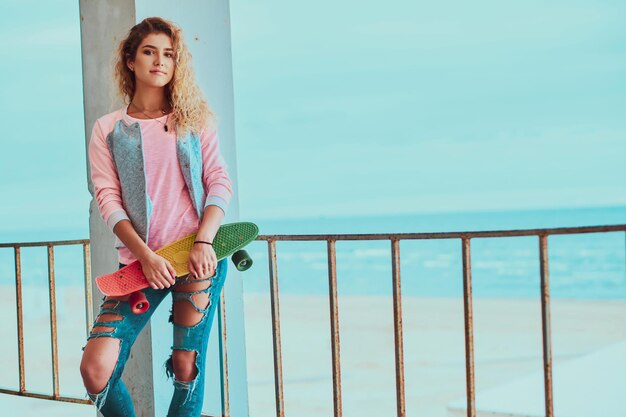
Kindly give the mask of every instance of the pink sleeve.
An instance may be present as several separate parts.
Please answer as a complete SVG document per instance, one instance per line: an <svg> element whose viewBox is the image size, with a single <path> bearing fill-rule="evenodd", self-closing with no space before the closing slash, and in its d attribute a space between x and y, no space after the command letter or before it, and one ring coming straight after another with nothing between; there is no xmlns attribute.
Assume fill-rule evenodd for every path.
<svg viewBox="0 0 626 417"><path fill-rule="evenodd" d="M232 196L232 185L227 172L226 164L219 150L219 141L217 131L213 129L206 129L202 131L200 136L202 149L203 169L203 182L206 194L205 207L209 205L215 205L219 207L226 213L228 205Z"/></svg>
<svg viewBox="0 0 626 417"><path fill-rule="evenodd" d="M93 128L88 150L91 173L91 178L93 185L95 198L97 202L101 216L112 230L117 222L124 219L129 219L123 205L120 183L111 154L108 148L102 128L98 120L96 121Z"/></svg>

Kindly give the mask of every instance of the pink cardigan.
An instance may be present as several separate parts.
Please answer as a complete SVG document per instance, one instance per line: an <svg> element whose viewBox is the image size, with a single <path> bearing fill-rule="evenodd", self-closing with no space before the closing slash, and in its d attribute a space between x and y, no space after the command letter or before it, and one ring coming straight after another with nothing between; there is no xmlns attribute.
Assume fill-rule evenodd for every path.
<svg viewBox="0 0 626 417"><path fill-rule="evenodd" d="M164 132L163 125L167 116L151 120L137 119L128 115L125 107L98 118L94 125L88 151L95 196L102 217L112 230L118 221L128 218L125 210L119 181L113 160L106 143L106 137L113 129L116 122L122 118L128 125L138 121L141 127L148 193L153 204L153 209L150 219L148 246L155 250L188 234L197 232L199 225L199 219L193 205L179 165L176 153L176 140L174 129ZM200 134L203 165L203 183L207 197L205 205L216 205L225 212L232 195L232 187L225 162L220 154L218 136L215 130L204 129ZM137 259L127 247L118 248L118 261L127 264Z"/></svg>

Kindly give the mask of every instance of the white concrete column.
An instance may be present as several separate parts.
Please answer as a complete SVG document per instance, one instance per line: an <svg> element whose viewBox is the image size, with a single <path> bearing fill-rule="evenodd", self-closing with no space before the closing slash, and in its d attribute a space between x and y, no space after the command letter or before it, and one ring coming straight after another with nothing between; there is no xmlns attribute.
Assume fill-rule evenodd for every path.
<svg viewBox="0 0 626 417"><path fill-rule="evenodd" d="M111 75L111 54L119 41L133 25L150 16L159 16L174 22L182 28L193 57L193 63L198 81L210 105L218 116L220 145L234 188L234 193L225 222L239 221L238 185L237 176L229 0L171 2L166 0L119 0L103 2L96 0L80 0L83 62L86 138L87 142L95 119L117 107L110 107ZM166 415L173 388L171 381L166 380L163 365L171 351L172 329L168 321L171 299L166 299L156 312L134 347L123 378L133 395L138 416ZM230 415L234 417L248 417L247 377L246 370L242 277L230 262L228 276L224 288L226 311L229 402ZM94 277L117 268L116 254L113 248L113 235L101 219L95 201L91 201L90 236L92 244L92 269ZM221 341L216 315L209 342L205 388L204 413L213 416L222 416L222 386L220 380L220 360L219 349ZM99 307L100 299L95 296L94 307Z"/></svg>

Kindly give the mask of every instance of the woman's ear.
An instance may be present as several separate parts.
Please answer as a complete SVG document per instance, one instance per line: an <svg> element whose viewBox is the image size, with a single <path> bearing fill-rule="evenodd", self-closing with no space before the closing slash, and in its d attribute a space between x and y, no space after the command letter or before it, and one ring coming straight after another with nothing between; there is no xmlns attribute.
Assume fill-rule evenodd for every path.
<svg viewBox="0 0 626 417"><path fill-rule="evenodd" d="M127 67L132 71L134 71L134 60L130 59L130 57L131 56L127 55L126 62Z"/></svg>

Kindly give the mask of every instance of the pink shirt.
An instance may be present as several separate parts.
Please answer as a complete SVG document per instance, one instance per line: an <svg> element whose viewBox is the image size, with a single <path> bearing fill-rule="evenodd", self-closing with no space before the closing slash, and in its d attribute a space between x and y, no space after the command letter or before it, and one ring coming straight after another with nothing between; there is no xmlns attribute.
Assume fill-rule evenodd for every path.
<svg viewBox="0 0 626 417"><path fill-rule="evenodd" d="M164 131L165 116L152 120L137 119L128 115L125 107L99 118L94 125L89 146L89 155L92 181L94 186L94 193L102 217L112 230L118 221L128 218L124 207L119 179L109 150L106 143L106 137L113 129L115 122L121 119L129 125L138 121L141 128L148 194L153 204L149 227L148 246L155 250L198 230L199 226L199 219L190 197L178 160L176 150L176 136L173 128L168 132ZM219 151L219 142L216 130L204 129L200 134L203 164L203 183L207 197L204 205L216 205L225 211L232 195L232 186L228 176L225 163ZM120 247L118 251L119 262L127 264L137 259L127 247Z"/></svg>

